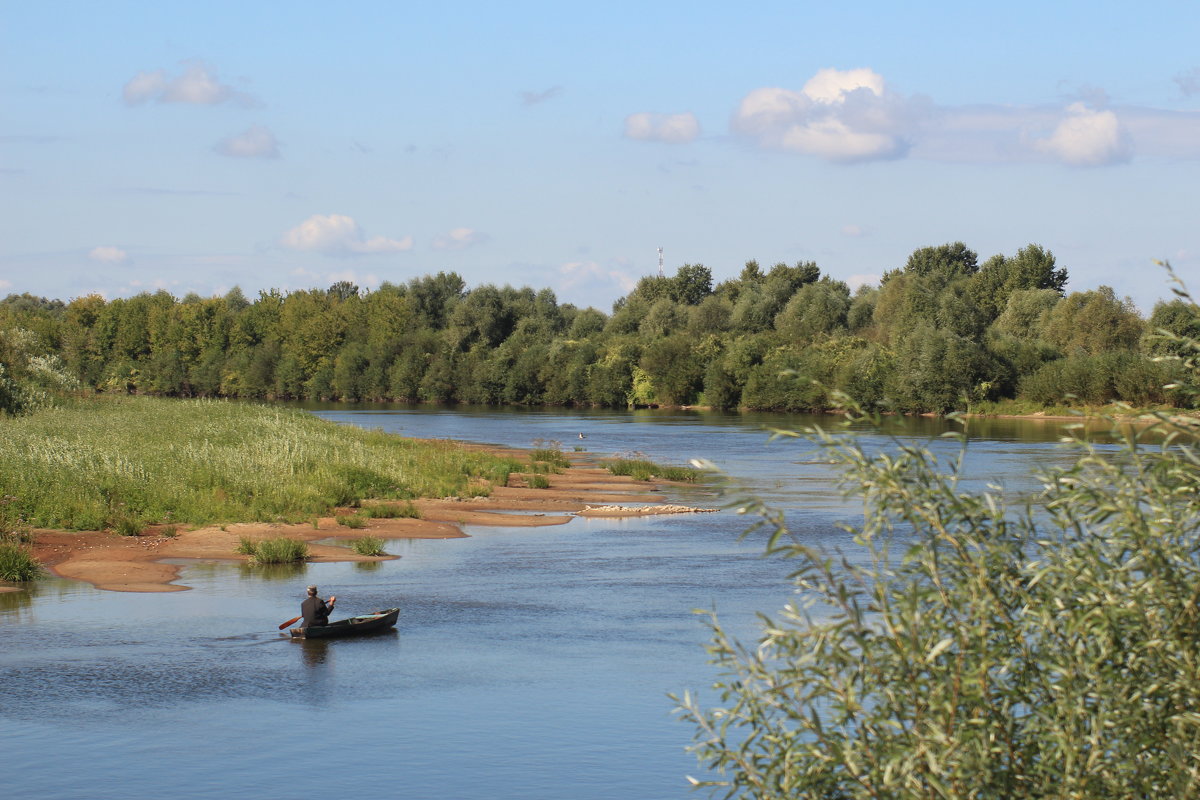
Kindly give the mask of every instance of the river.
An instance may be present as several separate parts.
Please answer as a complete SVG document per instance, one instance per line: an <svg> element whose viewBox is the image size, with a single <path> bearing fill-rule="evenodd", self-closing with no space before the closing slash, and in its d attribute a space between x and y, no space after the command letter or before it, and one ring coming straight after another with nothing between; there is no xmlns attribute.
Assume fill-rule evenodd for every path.
<svg viewBox="0 0 1200 800"><path fill-rule="evenodd" d="M703 650L708 633L693 609L714 609L742 639L754 638L756 611L774 612L788 600L787 564L762 557L762 537L738 538L748 520L726 509L715 514L618 520L581 518L551 528L467 528L469 539L388 542L401 559L372 565L316 564L269 572L228 564L191 564L180 577L193 591L164 594L113 593L58 579L41 580L32 591L0 595L0 784L7 796L49 799L295 797L651 800L692 796L685 775L700 773L687 748L693 731L673 717L667 693L707 688L715 676ZM655 461L680 464L708 457L741 484L786 510L790 526L811 543L832 549L852 547L834 523L853 518L855 506L835 492L830 468L802 441L769 441L765 429L837 422L835 418L663 411L622 411L310 406L327 419L415 436L450 438L522 447L549 442L599 455L640 453ZM1030 470L1068 460L1056 443L1061 423L981 420L972 424L967 463L970 477L1020 493L1036 489ZM339 596L338 610L352 614L400 604L401 618L394 634L334 642L290 642L275 627L294 615L309 582ZM925 441L949 428L939 419L893 422L895 437ZM708 505L718 503L703 487L670 493L669 500ZM950 458L956 445L935 438L932 446Z"/></svg>

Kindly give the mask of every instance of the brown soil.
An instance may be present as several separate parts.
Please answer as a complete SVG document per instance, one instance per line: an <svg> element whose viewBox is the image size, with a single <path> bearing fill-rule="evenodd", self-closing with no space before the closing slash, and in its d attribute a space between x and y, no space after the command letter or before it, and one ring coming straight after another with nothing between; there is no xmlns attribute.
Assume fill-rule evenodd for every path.
<svg viewBox="0 0 1200 800"><path fill-rule="evenodd" d="M139 536L120 536L110 532L37 530L32 554L56 575L89 583L103 590L138 592L173 592L190 588L175 583L183 565L190 561L238 563L250 559L235 552L242 538L259 539L284 537L309 543L310 561L377 561L397 558L393 556L361 556L346 547L312 543L317 539L356 538L369 534L381 538L453 538L466 536L458 526L463 524L532 527L565 524L574 516L629 516L702 510L654 503L661 498L658 487L581 463L563 472L546 475L551 487L543 489L528 488L525 474L512 474L508 486L490 487L490 497L424 499L414 501L423 518L369 519L365 528L353 529L338 525L334 517L322 518L317 524L243 523L176 531L175 536L164 535L164 526L155 526ZM527 458L527 454L517 450L486 448L503 455Z"/></svg>

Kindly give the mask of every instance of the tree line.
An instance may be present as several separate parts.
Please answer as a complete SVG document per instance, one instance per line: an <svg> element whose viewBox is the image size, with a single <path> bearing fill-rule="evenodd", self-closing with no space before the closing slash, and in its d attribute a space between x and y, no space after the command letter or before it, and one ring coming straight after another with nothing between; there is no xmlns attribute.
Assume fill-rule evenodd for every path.
<svg viewBox="0 0 1200 800"><path fill-rule="evenodd" d="M457 273L441 272L363 292L350 282L296 292L263 291L251 302L238 287L219 297L175 297L164 291L108 300L94 294L64 302L21 294L0 301L0 409L12 410L39 392L76 382L96 390L190 397L616 406L681 405L797 411L829 410L841 391L866 405L906 412L944 412L990 401L1016 399L1035 404L1192 404L1162 331L1200 336L1200 324L1183 300L1159 302L1148 319L1107 286L1066 294L1067 274L1049 251L1035 244L979 262L977 253L960 242L918 249L877 284L852 290L808 261L765 268L750 260L738 276L714 286L711 269L687 263L670 277L648 276L608 313L558 302L552 290L485 285L469 289Z"/></svg>

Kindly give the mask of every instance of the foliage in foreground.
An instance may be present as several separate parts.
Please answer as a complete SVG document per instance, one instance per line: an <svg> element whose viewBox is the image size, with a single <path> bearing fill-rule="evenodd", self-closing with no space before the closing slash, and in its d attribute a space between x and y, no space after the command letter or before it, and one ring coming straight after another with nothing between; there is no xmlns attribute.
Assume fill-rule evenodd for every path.
<svg viewBox="0 0 1200 800"><path fill-rule="evenodd" d="M861 497L865 513L861 527L846 527L869 557L862 560L837 559L808 547L790 532L782 516L752 502L747 505L771 531L770 551L795 560L797 597L776 620L763 618L762 639L751 649L732 640L713 616L711 654L720 669L718 708L706 708L690 694L677 699L681 715L696 726L696 753L717 779L704 782L724 797L904 798L1187 798L1200 796L1200 463L1195 424L1160 415L1152 426L1113 425L1120 449L1071 440L1078 453L1070 466L1042 476L1044 490L1024 507L1010 508L998 490L975 492L959 487L961 457L945 469L928 450L899 440L884 454L867 454L857 439L812 429L806 433L840 469L846 494ZM1179 362L1195 375L1200 344L1191 340Z"/></svg>
<svg viewBox="0 0 1200 800"><path fill-rule="evenodd" d="M35 527L140 531L147 524L168 521L193 525L240 521L303 521L370 498L400 500L424 496L468 495L487 491L487 483L505 484L513 462L444 442L426 442L329 423L302 411L237 402L123 397L85 401L4 420L0 464L0 485L11 499L6 512Z"/></svg>

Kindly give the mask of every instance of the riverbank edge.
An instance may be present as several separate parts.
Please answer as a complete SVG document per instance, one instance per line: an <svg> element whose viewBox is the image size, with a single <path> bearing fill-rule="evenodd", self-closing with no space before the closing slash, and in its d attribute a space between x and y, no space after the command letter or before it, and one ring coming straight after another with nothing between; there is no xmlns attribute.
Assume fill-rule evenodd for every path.
<svg viewBox="0 0 1200 800"><path fill-rule="evenodd" d="M139 536L122 536L109 531L34 530L33 556L53 575L90 584L101 590L125 592L183 592L192 588L175 582L184 566L199 563L249 564L251 557L235 552L242 539L288 538L308 544L311 562L374 562L398 559L398 555L363 556L340 544L317 543L329 539L349 540L369 535L385 539L442 539L467 537L462 525L484 525L530 528L564 524L579 516L643 516L653 514L675 514L714 510L662 503L662 490L672 484L667 481L645 482L613 474L585 454L566 454L570 464L560 473L545 474L549 488L530 488L526 473L513 472L505 486L491 486L489 496L428 498L411 501L421 511L421 518L373 518L365 520L365 527L352 529L339 524L337 514L355 509L337 509L334 515L299 524L252 522L235 523L168 532L165 525L151 525ZM457 442L460 447L528 460L528 450ZM21 585L0 583L0 592L22 591ZM389 501L367 500L365 506L385 504Z"/></svg>

